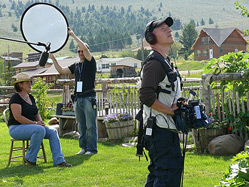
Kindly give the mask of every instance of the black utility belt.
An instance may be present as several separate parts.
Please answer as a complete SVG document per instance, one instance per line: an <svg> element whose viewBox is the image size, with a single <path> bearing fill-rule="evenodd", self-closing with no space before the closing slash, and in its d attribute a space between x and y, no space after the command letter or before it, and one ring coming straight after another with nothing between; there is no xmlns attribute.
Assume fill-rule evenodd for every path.
<svg viewBox="0 0 249 187"><path fill-rule="evenodd" d="M95 94L95 89L89 89L91 90L87 90L79 93L76 93L76 97L81 97L85 96L85 95L90 93Z"/></svg>

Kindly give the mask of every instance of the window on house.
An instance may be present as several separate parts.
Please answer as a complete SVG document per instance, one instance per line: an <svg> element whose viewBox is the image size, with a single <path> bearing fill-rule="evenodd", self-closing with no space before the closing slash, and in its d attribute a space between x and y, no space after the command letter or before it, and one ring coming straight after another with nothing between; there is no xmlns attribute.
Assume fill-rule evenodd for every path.
<svg viewBox="0 0 249 187"><path fill-rule="evenodd" d="M137 68L137 63L134 63L134 68Z"/></svg>
<svg viewBox="0 0 249 187"><path fill-rule="evenodd" d="M201 55L201 50L197 50L196 52L196 56L200 57Z"/></svg>
<svg viewBox="0 0 249 187"><path fill-rule="evenodd" d="M235 49L234 52L236 53L240 50L237 49Z"/></svg>
<svg viewBox="0 0 249 187"><path fill-rule="evenodd" d="M219 52L223 52L223 47L220 47L219 50Z"/></svg>
<svg viewBox="0 0 249 187"><path fill-rule="evenodd" d="M204 57L208 56L208 49L203 49L202 52L202 56L206 56Z"/></svg>
<svg viewBox="0 0 249 187"><path fill-rule="evenodd" d="M209 44L210 42L210 37L202 37L201 42L202 40L202 44Z"/></svg>
<svg viewBox="0 0 249 187"><path fill-rule="evenodd" d="M102 69L109 69L109 64L102 64Z"/></svg>
<svg viewBox="0 0 249 187"><path fill-rule="evenodd" d="M117 64L115 63L111 63L111 66L115 66Z"/></svg>

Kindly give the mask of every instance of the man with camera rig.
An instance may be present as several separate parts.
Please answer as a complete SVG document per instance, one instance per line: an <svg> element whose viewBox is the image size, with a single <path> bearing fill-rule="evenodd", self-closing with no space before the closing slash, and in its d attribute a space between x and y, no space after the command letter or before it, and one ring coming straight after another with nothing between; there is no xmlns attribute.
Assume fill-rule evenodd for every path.
<svg viewBox="0 0 249 187"><path fill-rule="evenodd" d="M173 19L169 17L163 20L151 21L146 25L145 36L146 41L150 44L152 51L143 63L141 74L142 81L141 88L139 92L139 96L140 100L143 105L143 120L146 127L145 130L145 148L149 151L150 163L148 167L150 173L148 175L145 187L154 186L159 186L176 187L180 186L182 169L183 169L183 158L181 152L178 134L173 118L174 112L177 109L176 102L180 95L181 89L180 76L177 70L170 61L168 56L170 47L174 42L172 35L171 27L173 23Z"/></svg>

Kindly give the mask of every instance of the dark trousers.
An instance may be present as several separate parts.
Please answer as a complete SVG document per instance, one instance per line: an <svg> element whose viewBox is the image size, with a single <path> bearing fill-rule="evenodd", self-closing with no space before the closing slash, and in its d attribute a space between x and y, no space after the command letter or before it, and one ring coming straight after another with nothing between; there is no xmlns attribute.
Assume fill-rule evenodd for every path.
<svg viewBox="0 0 249 187"><path fill-rule="evenodd" d="M149 151L150 163L148 167L149 172L146 183L145 187L179 187L181 182L181 177L183 166L183 158L181 152L179 139L178 134L167 129L161 128L156 125L154 125L153 129L153 133L151 137L146 137L146 149Z"/></svg>

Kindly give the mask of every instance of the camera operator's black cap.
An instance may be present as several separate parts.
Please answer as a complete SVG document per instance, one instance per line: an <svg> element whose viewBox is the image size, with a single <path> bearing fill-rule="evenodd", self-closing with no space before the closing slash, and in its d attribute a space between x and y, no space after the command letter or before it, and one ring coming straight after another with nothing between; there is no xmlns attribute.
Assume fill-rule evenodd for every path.
<svg viewBox="0 0 249 187"><path fill-rule="evenodd" d="M170 17L168 17L163 20L158 20L149 22L146 26L145 34L146 36L147 32L151 32L156 28L160 26L164 23L170 27L173 25L173 19Z"/></svg>

